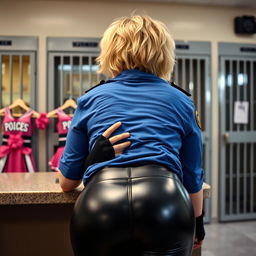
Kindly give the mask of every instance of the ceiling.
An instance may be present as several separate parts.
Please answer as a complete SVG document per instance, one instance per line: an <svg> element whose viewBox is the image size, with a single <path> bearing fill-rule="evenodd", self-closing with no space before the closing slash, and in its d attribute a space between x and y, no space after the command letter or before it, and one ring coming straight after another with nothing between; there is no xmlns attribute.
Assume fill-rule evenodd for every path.
<svg viewBox="0 0 256 256"><path fill-rule="evenodd" d="M256 8L256 0L72 0L75 1L79 1L84 2L88 1L109 2L113 1L120 2L135 2L154 3L169 3L188 4L206 5L217 6L224 6L237 7L252 8ZM32 1L73 1L71 0L29 0Z"/></svg>

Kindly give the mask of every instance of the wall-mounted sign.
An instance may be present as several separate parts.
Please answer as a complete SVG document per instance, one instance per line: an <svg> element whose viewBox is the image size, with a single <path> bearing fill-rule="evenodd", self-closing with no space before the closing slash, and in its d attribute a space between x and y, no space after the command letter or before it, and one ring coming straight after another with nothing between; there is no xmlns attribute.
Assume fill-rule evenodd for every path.
<svg viewBox="0 0 256 256"><path fill-rule="evenodd" d="M256 47L240 47L240 51L243 52L256 52Z"/></svg>
<svg viewBox="0 0 256 256"><path fill-rule="evenodd" d="M72 43L73 47L98 47L98 42L87 42L79 41L75 41L73 42Z"/></svg>
<svg viewBox="0 0 256 256"><path fill-rule="evenodd" d="M186 44L176 44L176 49L187 50L189 50L189 45L188 44L184 45Z"/></svg>
<svg viewBox="0 0 256 256"><path fill-rule="evenodd" d="M12 46L12 41L10 40L0 40L0 46Z"/></svg>
<svg viewBox="0 0 256 256"><path fill-rule="evenodd" d="M234 123L239 124L248 124L248 118L249 106L249 102L247 101L236 101L234 104Z"/></svg>

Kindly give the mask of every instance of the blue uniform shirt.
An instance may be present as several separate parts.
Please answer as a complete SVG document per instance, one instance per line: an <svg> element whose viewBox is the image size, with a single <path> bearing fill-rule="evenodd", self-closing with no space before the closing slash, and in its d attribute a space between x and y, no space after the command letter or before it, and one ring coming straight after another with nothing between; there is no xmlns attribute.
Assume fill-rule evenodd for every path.
<svg viewBox="0 0 256 256"><path fill-rule="evenodd" d="M203 178L203 170L201 167L202 145L201 138L201 132L197 124L195 117L195 109L192 101L189 97L160 78L154 75L137 70L126 70L114 78L107 81L106 83L94 88L78 99L78 106L76 110L70 127L64 152L61 159L59 169L66 178L77 180L83 179L84 185L89 177L99 170L106 166L117 166L142 165L156 163L163 165L169 168L178 175L180 179L189 193L193 193L197 192L202 188ZM91 165L87 170L83 169L84 160L93 147L97 137L113 124L118 121L122 121L122 126L111 136L125 132L130 132L131 136L128 140L132 142L131 146L122 154L111 160Z"/></svg>

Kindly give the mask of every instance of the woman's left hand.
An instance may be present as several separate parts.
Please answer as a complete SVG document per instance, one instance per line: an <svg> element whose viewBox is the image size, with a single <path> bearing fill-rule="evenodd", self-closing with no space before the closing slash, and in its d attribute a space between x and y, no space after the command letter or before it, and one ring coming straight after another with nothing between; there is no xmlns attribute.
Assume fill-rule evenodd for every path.
<svg viewBox="0 0 256 256"><path fill-rule="evenodd" d="M121 122L117 122L107 129L102 135L104 137L109 140L109 141L113 146L113 148L115 152L115 156L122 154L125 149L130 146L131 142L129 141L124 142L119 144L113 145L119 141L127 138L130 137L130 133L128 132L124 133L111 137L110 137L113 132L119 128L122 124Z"/></svg>
<svg viewBox="0 0 256 256"><path fill-rule="evenodd" d="M124 142L117 144L116 143L124 139L126 139L131 135L128 132L119 134L112 137L110 137L114 131L116 131L122 124L121 122L117 122L107 129L102 135L98 137L94 145L92 150L87 157L85 161L84 169L86 169L92 164L106 161L110 160L123 153L123 152L126 148L130 146L131 142L129 141Z"/></svg>

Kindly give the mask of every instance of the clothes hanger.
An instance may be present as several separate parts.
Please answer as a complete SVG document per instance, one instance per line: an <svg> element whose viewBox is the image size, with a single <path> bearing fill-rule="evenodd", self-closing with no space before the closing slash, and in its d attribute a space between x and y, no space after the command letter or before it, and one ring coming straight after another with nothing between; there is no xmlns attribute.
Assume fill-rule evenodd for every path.
<svg viewBox="0 0 256 256"><path fill-rule="evenodd" d="M10 104L8 108L11 109L18 107L19 107L27 112L27 111L31 110L30 109L22 99L19 99L15 100L11 105ZM37 118L41 115L39 113L33 110L32 116ZM0 116L4 116L5 110L5 108L1 108L3 109L0 109ZM18 117L22 115L22 114L17 113L13 113L13 116Z"/></svg>
<svg viewBox="0 0 256 256"><path fill-rule="evenodd" d="M71 108L75 109L77 108L77 104L76 104L75 100L71 99L67 99L64 103L64 104L59 107L58 109L64 110L71 107ZM54 110L49 112L47 115L48 118L56 118L57 116L56 111L58 110L56 109ZM71 114L70 116L72 116Z"/></svg>
<svg viewBox="0 0 256 256"><path fill-rule="evenodd" d="M78 108L77 107L77 105L75 101L76 100L71 99L67 99L61 107L60 105L60 109L62 109L63 110L68 108L71 107L74 109Z"/></svg>

